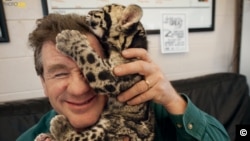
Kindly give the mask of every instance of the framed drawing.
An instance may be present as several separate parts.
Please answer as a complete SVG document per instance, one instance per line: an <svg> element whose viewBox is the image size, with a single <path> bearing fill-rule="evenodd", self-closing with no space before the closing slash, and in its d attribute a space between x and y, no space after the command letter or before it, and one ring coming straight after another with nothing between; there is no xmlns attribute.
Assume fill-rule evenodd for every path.
<svg viewBox="0 0 250 141"><path fill-rule="evenodd" d="M5 17L3 6L3 2L1 0L0 3L0 42L9 42L9 39L7 27Z"/></svg>
<svg viewBox="0 0 250 141"><path fill-rule="evenodd" d="M160 29L162 25L162 16L166 13L172 13L177 12L175 13L183 12L187 13L188 17L188 27L190 32L199 31L214 31L214 22L215 4L215 0L125 0L127 1L121 0L80 0L82 1L76 0L42 0L43 10L45 16L49 13L58 13L65 14L70 13L87 14L88 11L101 7L107 4L114 3L119 3L124 5L135 4L140 5L143 9L144 14L141 20L144 26L149 34L156 34L160 33Z"/></svg>

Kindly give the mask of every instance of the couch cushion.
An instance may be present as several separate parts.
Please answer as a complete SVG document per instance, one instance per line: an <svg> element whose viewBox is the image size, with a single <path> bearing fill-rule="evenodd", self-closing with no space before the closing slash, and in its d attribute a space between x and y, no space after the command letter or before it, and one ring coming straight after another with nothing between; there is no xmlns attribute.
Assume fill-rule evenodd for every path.
<svg viewBox="0 0 250 141"><path fill-rule="evenodd" d="M228 132L232 140L235 140L235 130L237 124L250 124L250 113L249 115L250 107L250 102L249 91L245 76L237 74L231 73L219 73L217 74L212 74L194 78L175 81L172 82L173 86L177 89L178 92L186 93L197 107L208 113L218 119L224 126Z"/></svg>
<svg viewBox="0 0 250 141"><path fill-rule="evenodd" d="M51 107L47 99L43 98L44 99L29 100L10 102L0 105L0 127L1 125L0 132L0 141L15 141L18 136L29 128L33 125L39 120L41 116L51 109Z"/></svg>

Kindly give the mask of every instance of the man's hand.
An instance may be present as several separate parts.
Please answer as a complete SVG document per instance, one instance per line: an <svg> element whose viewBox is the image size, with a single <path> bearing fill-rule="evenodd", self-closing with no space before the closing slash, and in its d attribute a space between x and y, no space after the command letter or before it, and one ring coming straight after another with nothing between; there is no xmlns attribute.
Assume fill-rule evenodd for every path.
<svg viewBox="0 0 250 141"><path fill-rule="evenodd" d="M144 80L138 82L131 88L121 94L117 99L122 102L126 102L130 105L134 105L142 103L151 100L164 106L169 113L174 114L184 114L186 107L186 102L175 90L169 81L164 75L159 66L152 61L148 54L146 50L138 48L131 48L122 52L122 55L126 58L139 58L139 60L125 64L120 65L115 67L114 71L115 75L120 76L131 74L135 74L137 73L144 76Z"/></svg>

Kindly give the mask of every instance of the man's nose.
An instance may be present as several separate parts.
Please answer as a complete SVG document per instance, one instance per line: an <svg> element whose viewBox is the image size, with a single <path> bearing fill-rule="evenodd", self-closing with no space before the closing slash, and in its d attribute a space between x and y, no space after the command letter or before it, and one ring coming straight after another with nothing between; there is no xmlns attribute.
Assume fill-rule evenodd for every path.
<svg viewBox="0 0 250 141"><path fill-rule="evenodd" d="M90 86L89 85L85 79L85 78L80 75L72 75L67 89L68 93L72 94L73 95L81 95L90 90Z"/></svg>

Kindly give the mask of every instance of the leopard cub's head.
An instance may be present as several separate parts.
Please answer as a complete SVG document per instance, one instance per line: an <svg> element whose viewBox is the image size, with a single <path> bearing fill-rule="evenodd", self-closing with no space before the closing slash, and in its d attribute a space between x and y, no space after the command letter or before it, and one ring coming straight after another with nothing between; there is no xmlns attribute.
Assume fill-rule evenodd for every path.
<svg viewBox="0 0 250 141"><path fill-rule="evenodd" d="M86 18L87 21L89 25L92 30L101 40L121 49L121 50L132 46L136 47L137 46L142 46L142 44L145 48L146 37L146 33L141 23L140 24L140 20L142 16L142 9L140 6L132 4L126 7L122 5L115 4L111 4L103 7L99 10L94 10L89 12L87 17ZM135 43L135 39L137 40L136 42L140 42L141 39L144 43L137 45L139 43Z"/></svg>

